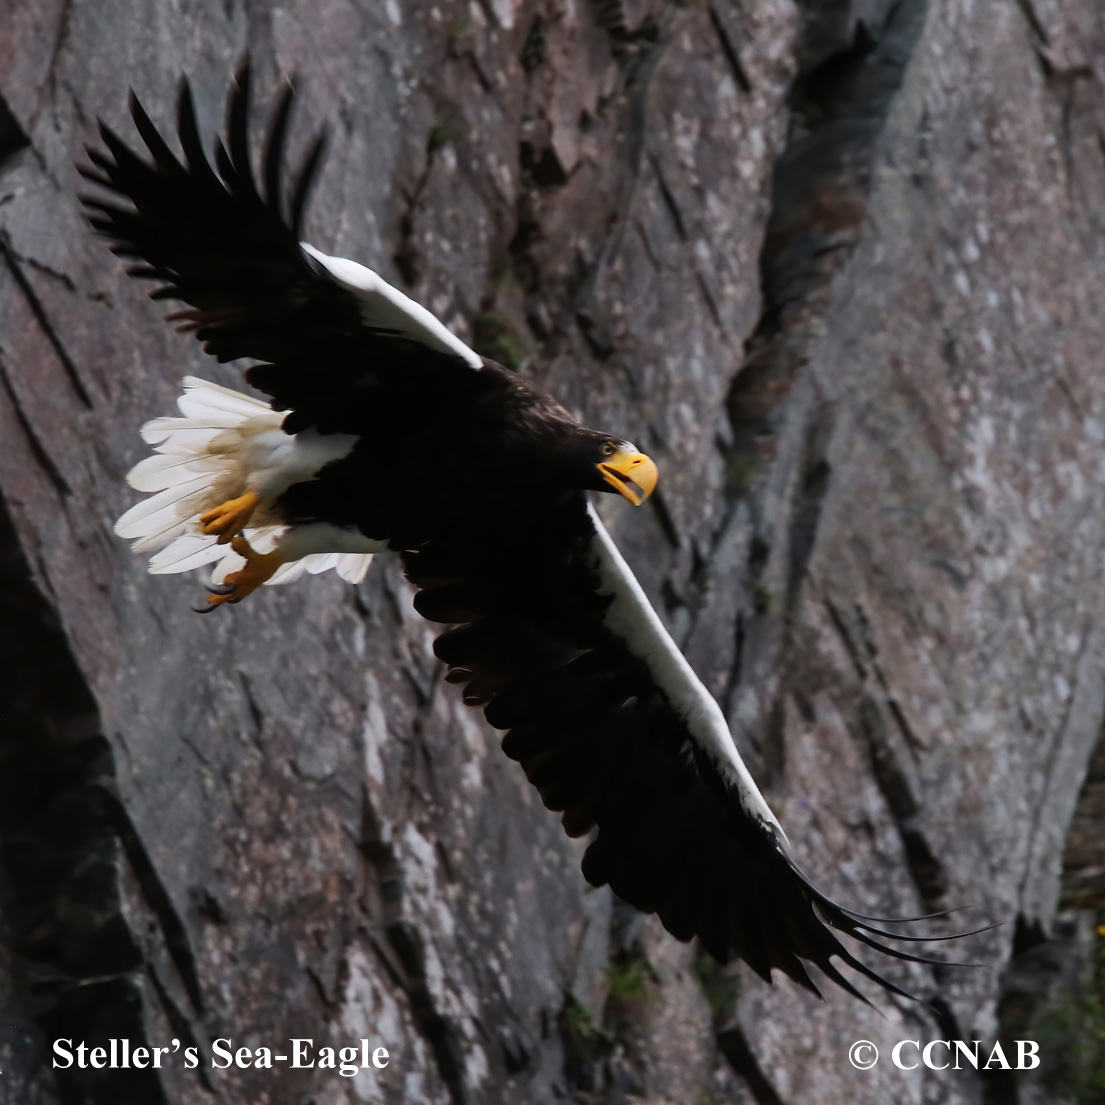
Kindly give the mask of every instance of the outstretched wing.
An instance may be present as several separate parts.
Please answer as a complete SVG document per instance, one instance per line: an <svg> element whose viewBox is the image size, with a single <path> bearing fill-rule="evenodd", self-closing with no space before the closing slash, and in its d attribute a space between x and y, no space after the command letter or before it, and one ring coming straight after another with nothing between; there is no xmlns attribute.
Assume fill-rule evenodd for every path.
<svg viewBox="0 0 1105 1105"><path fill-rule="evenodd" d="M290 433L313 423L340 431L349 395L368 373L399 366L408 373L429 372L436 382L480 369L483 360L431 314L363 265L326 255L300 242L305 205L324 152L324 134L313 140L289 187L284 178L284 149L295 92L288 86L273 114L263 152L260 185L252 167L249 139L250 72L248 63L240 68L228 99L227 142L216 141L214 168L203 150L190 86L182 81L176 120L182 157L173 152L132 92L131 115L152 160L146 161L105 125L99 126L105 149L87 149L92 166L80 169L85 178L128 202L82 195L93 226L112 240L114 253L133 262L128 273L159 282L151 297L180 300L188 306L168 317L196 335L221 363L245 357L264 362L249 371L249 381L272 397L275 409L295 411L286 425Z"/></svg>
<svg viewBox="0 0 1105 1105"><path fill-rule="evenodd" d="M827 899L791 861L782 832L737 754L721 711L676 648L598 519L579 494L540 514L499 516L490 510L450 535L403 556L408 576L420 589L415 606L430 621L458 624L438 637L434 651L449 665L448 681L463 684L466 704L483 706L490 725L507 730L502 749L521 765L549 809L563 812L563 826L571 837L598 830L583 859L583 873L594 886L606 885L643 912L656 912L669 932L683 941L697 936L719 962L741 958L768 981L777 968L808 990L818 991L805 966L811 963L849 992L861 996L833 963L835 958L893 992L903 992L845 949L834 928L898 959L919 958L881 943L883 938L901 939Z"/></svg>

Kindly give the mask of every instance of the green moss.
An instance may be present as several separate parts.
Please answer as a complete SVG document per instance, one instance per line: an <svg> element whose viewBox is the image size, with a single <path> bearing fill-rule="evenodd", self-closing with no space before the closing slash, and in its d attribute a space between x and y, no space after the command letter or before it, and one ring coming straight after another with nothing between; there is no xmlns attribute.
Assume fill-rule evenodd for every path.
<svg viewBox="0 0 1105 1105"><path fill-rule="evenodd" d="M1045 1078L1054 1090L1068 1095L1079 1105L1098 1105L1105 1100L1105 1004L1097 993L1089 993L1078 996L1054 1006L1045 1013L1035 1030L1042 1055L1051 1059Z"/></svg>
<svg viewBox="0 0 1105 1105"><path fill-rule="evenodd" d="M759 615L764 613L770 608L772 597L772 593L769 587L761 583L756 585L753 591L753 605L755 610Z"/></svg>
<svg viewBox="0 0 1105 1105"><path fill-rule="evenodd" d="M1039 1044L1043 1064L1042 1079L1055 1094L1081 1105L1098 1105L1105 1100L1105 922L1105 909L1098 908L1093 980L1090 986L1066 995L1046 1009L1034 1024L1032 1034Z"/></svg>
<svg viewBox="0 0 1105 1105"><path fill-rule="evenodd" d="M658 1000L660 994L652 988L653 976L646 962L638 958L627 958L612 960L607 969L607 979L609 995L612 1000L625 1003L633 1003Z"/></svg>
<svg viewBox="0 0 1105 1105"><path fill-rule="evenodd" d="M759 452L748 449L733 449L728 453L726 460L726 477L729 493L734 495L739 494L746 490L756 477L761 467Z"/></svg>
<svg viewBox="0 0 1105 1105"><path fill-rule="evenodd" d="M473 346L476 352L498 362L512 371L518 371L522 366L526 358L526 348L522 339L513 328L509 319L499 312L489 311L477 315L472 324Z"/></svg>
<svg viewBox="0 0 1105 1105"><path fill-rule="evenodd" d="M601 1042L612 1042L612 1034L602 1026L596 1023L588 1012L570 993L565 999L559 1014L559 1026L562 1033L577 1044L594 1045Z"/></svg>
<svg viewBox="0 0 1105 1105"><path fill-rule="evenodd" d="M793 105L793 112L800 117L806 125L812 127L824 120L826 114L823 106L811 100L802 100Z"/></svg>
<svg viewBox="0 0 1105 1105"><path fill-rule="evenodd" d="M430 152L434 152L448 144L458 142L464 139L468 132L468 125L458 112L451 110L447 110L438 115L430 129L427 140L427 147Z"/></svg>
<svg viewBox="0 0 1105 1105"><path fill-rule="evenodd" d="M704 951L700 950L694 962L694 972L702 992L710 1008L715 1024L726 1021L731 1015L740 991L740 979L736 971L731 967L721 965Z"/></svg>
<svg viewBox="0 0 1105 1105"><path fill-rule="evenodd" d="M471 39L474 28L471 20L462 16L453 22L448 29L447 38L450 45L455 48L464 45Z"/></svg>

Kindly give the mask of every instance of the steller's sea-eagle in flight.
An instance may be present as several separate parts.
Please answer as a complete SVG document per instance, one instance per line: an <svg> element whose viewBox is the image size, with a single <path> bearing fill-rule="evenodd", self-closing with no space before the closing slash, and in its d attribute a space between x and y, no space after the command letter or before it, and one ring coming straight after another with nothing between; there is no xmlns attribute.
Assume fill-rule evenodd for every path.
<svg viewBox="0 0 1105 1105"><path fill-rule="evenodd" d="M323 254L300 240L305 203L324 148L321 135L310 147L290 189L284 185L284 146L294 94L288 86L273 114L257 183L248 140L249 65L238 72L228 100L227 144L216 142L214 167L204 153L189 85L182 81L176 122L182 156L173 152L132 93L130 111L150 157L136 154L106 124L82 174L114 197L82 197L93 222L135 276L159 282L152 298L182 300L184 308L168 316L220 362L251 358L245 377L270 403L189 376L176 417L154 419L141 432L157 451L130 471L131 486L154 494L123 514L115 531L152 556L150 572L180 572L216 561L207 609L238 602L260 585L332 568L355 583L374 553L394 550L416 590L415 607L428 620L449 625L433 645L467 704L481 707L503 743L573 838L593 833L582 871L594 886L605 885L683 941L697 937L716 960L742 959L768 982L775 968L816 994L806 963L860 997L834 958L894 992L903 993L843 946L833 929L901 959L929 961L884 944L883 938L905 939L826 899L792 862L783 832L738 754L723 713L683 658L588 501L587 491L616 491L636 505L647 499L657 480L656 464L618 436L585 428L531 381L474 352L434 316L361 264Z"/></svg>

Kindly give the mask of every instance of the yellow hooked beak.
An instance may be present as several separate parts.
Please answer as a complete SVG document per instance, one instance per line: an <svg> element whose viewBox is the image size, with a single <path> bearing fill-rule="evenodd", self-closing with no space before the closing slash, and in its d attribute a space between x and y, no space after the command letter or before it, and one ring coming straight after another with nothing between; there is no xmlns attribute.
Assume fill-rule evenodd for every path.
<svg viewBox="0 0 1105 1105"><path fill-rule="evenodd" d="M658 479L658 468L651 458L644 454L620 449L597 466L605 482L616 490L637 507L649 497L655 487Z"/></svg>

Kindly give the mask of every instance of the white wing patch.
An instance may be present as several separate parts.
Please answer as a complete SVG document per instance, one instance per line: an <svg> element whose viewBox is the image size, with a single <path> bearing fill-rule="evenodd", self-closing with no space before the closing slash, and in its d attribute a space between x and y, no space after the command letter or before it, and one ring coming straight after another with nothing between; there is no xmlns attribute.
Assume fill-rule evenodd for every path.
<svg viewBox="0 0 1105 1105"><path fill-rule="evenodd" d="M359 299L361 318L369 327L395 331L428 347L460 357L470 367L476 370L482 369L482 359L428 310L388 283L373 270L347 259L328 256L306 243L300 243L302 250L323 266L335 281L353 293Z"/></svg>
<svg viewBox="0 0 1105 1105"><path fill-rule="evenodd" d="M709 753L737 788L744 810L756 820L770 827L782 843L787 843L785 834L742 761L720 707L698 678L670 636L590 503L587 509L597 532L592 542L600 577L600 594L613 596L604 616L604 625L625 642L631 652L645 662L656 683L685 722L692 738Z"/></svg>
<svg viewBox="0 0 1105 1105"><path fill-rule="evenodd" d="M243 533L259 552L269 551L278 540L288 560L268 582L287 583L307 572L317 573L332 568L345 580L359 583L367 571L372 553L386 546L331 525L287 526L265 508L291 485L311 478L323 465L346 455L357 439L352 435L322 435L310 430L290 436L280 428L285 416L260 400L194 377L184 378L184 394L176 401L182 416L157 418L142 426L142 439L156 447L155 454L138 463L126 477L136 490L154 493L123 514L114 526L117 535L134 540L133 551L152 554L148 570L153 574L179 573L219 561L213 575L219 581L245 562L214 536L202 533L199 515L252 489L262 501Z"/></svg>

